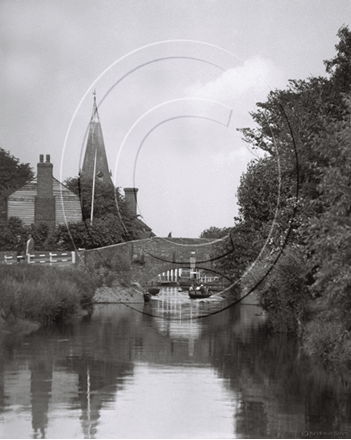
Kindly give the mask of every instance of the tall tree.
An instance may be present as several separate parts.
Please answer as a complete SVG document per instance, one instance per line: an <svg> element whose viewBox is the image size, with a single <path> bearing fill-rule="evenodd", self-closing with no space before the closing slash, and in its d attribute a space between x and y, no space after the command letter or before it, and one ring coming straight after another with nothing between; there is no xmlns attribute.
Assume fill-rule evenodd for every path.
<svg viewBox="0 0 351 440"><path fill-rule="evenodd" d="M336 47L337 53L333 59L325 62L328 77L309 78L305 80L290 80L286 90L271 91L266 102L257 104L257 110L251 114L257 126L253 129L241 129L245 141L267 153L266 157L250 164L242 179L238 190L239 210L243 222L251 225L264 237L272 221L276 189L277 184L276 173L272 173L274 164L280 163L282 188L278 219L278 238L293 228L289 236L289 243L283 258L260 287L264 305L272 310L288 310L291 304L290 328L297 330L301 323L307 292L306 286L310 286L308 290L313 295L322 295L330 307L334 308L337 317L341 317L340 311L349 318L345 319L346 325L351 325L351 316L348 311L351 306L348 293L351 285L350 270L350 201L350 156L349 151L350 139L351 45L351 33L345 25L337 32L340 40ZM295 214L294 222L290 223L288 213L292 207ZM288 286L285 281L289 270L291 275ZM296 291L304 292L297 302ZM289 284L299 287L289 292Z"/></svg>
<svg viewBox="0 0 351 440"><path fill-rule="evenodd" d="M61 226L59 234L61 239L69 245L70 239L70 233L77 247L92 248L114 244L123 241L138 239L142 228L137 216L132 214L118 188L114 188L113 185L97 181L95 185L93 198L93 182L85 180L82 186L78 177L67 179L64 183L80 198L82 210L83 222L69 225L68 230L66 226ZM91 213L94 221L90 225Z"/></svg>
<svg viewBox="0 0 351 440"><path fill-rule="evenodd" d="M29 164L20 163L20 160L11 155L10 152L3 150L5 149L0 148L0 217L6 220L6 197L24 185L33 178L34 174Z"/></svg>

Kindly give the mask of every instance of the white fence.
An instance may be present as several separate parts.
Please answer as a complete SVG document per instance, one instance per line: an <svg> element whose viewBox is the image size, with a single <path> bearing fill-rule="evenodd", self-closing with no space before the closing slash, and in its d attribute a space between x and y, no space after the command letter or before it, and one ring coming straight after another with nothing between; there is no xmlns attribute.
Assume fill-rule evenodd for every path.
<svg viewBox="0 0 351 440"><path fill-rule="evenodd" d="M76 252L72 251L73 252L35 252L25 257L24 256L8 255L4 254L4 260L5 264L13 264L13 263L25 261L29 264L44 264L53 265L72 264L76 264Z"/></svg>

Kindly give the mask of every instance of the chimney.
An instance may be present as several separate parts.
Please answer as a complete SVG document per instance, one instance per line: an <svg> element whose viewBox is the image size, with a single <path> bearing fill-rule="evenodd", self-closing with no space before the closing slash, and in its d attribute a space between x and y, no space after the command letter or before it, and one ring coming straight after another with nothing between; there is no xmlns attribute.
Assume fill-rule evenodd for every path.
<svg viewBox="0 0 351 440"><path fill-rule="evenodd" d="M44 163L44 155L40 154L39 161L37 165L37 195L35 198L35 224L46 223L53 227L55 226L55 198L53 195L53 166L50 162L50 155L46 155L46 160Z"/></svg>
<svg viewBox="0 0 351 440"><path fill-rule="evenodd" d="M46 162L44 162L44 155L40 155L40 161L37 165L37 197L53 197L53 166L50 162L50 155L46 155Z"/></svg>
<svg viewBox="0 0 351 440"><path fill-rule="evenodd" d="M137 196L138 188L124 188L125 196L125 200L127 204L129 209L132 213L132 214L137 215Z"/></svg>

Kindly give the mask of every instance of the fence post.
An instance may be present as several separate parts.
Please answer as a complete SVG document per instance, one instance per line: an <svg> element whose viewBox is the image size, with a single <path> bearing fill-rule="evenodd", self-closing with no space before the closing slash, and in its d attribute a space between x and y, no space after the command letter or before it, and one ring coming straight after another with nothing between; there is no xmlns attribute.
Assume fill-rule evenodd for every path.
<svg viewBox="0 0 351 440"><path fill-rule="evenodd" d="M7 264L12 264L12 262L8 263L7 260L10 260L14 257L10 256L9 257L5 255L4 257L6 265Z"/></svg>

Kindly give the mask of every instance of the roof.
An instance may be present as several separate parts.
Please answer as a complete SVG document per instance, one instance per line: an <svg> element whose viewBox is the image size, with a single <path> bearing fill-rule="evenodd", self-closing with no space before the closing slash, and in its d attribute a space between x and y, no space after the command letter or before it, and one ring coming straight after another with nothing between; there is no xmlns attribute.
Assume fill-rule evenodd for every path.
<svg viewBox="0 0 351 440"><path fill-rule="evenodd" d="M95 176L98 176L99 180L105 183L109 183L113 184L110 174L104 142L101 125L97 108L95 90L94 93L94 98L92 115L89 126L89 132L81 174L82 179L86 179L93 180L95 170Z"/></svg>

